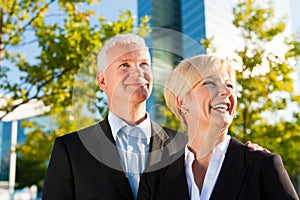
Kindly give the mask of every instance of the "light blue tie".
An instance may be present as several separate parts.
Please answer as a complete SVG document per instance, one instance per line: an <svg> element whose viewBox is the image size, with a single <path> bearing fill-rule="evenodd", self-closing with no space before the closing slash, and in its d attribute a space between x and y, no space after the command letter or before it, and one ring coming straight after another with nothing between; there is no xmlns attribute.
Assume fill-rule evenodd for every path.
<svg viewBox="0 0 300 200"><path fill-rule="evenodd" d="M139 182L141 173L142 173L145 167L145 161L144 163L145 154L145 150L143 147L146 142L143 140L145 140L143 132L140 128L136 127L133 127L128 134L128 167L129 175L131 178L129 179L130 181L131 186L134 192L135 200L138 190Z"/></svg>
<svg viewBox="0 0 300 200"><path fill-rule="evenodd" d="M118 136L116 140L117 145L119 149L119 152L124 164L127 176L135 198L136 200L138 190L139 182L141 174L145 168L146 154L145 146L147 145L147 140L145 136L143 131L138 127L123 126L119 132L118 131Z"/></svg>

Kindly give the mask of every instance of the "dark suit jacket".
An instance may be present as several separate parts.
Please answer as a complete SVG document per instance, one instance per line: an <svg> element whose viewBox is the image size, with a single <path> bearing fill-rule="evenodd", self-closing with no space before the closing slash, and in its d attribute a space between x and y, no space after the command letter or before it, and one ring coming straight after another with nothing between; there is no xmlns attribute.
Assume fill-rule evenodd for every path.
<svg viewBox="0 0 300 200"><path fill-rule="evenodd" d="M242 200L275 200L298 199L297 195L294 188L284 167L280 156L275 154L266 153L261 151L254 151L250 150L236 139L232 138L229 145L220 173L210 198L212 200L233 200L237 199ZM161 199L165 200L172 199L178 199L182 200L189 199L189 194L184 165L184 155L168 166L157 171L146 173L141 177L138 199L144 200L147 199Z"/></svg>
<svg viewBox="0 0 300 200"><path fill-rule="evenodd" d="M82 200L99 199L112 200L133 199L132 191L129 182L123 169L123 165L119 156L111 131L107 118L98 124L87 128L80 131L65 135L56 139L48 168L44 183L43 200ZM151 121L152 129L152 135L150 143L150 151L153 152L149 157L147 170L152 168L150 166L162 160L168 161L163 165L166 166L178 158L184 151L184 146L187 139L184 135L158 125Z"/></svg>

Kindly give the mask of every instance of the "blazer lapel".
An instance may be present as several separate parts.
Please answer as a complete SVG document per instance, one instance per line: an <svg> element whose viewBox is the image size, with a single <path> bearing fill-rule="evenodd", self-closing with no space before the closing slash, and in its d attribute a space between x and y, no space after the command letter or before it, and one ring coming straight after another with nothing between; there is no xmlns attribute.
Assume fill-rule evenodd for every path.
<svg viewBox="0 0 300 200"><path fill-rule="evenodd" d="M133 194L128 180L120 157L114 141L108 121L107 117L98 124L82 131L78 131L81 140L88 151L101 163L100 165L111 179L112 179L114 183L119 189L123 194L125 196L129 199L133 199Z"/></svg>
<svg viewBox="0 0 300 200"><path fill-rule="evenodd" d="M162 172L163 175L160 178L165 180L161 180L161 183L166 184L168 185L164 185L164 190L168 190L169 191L165 191L168 195L169 200L170 199L179 199L183 200L185 199L189 199L189 194L188 187L184 165L184 155L181 155L178 159L167 167L165 171Z"/></svg>
<svg viewBox="0 0 300 200"><path fill-rule="evenodd" d="M148 159L147 166L153 165L161 160L162 160L163 154L164 153L163 148L165 143L168 139L169 137L162 127L157 124L153 122L151 122L152 136L151 135L150 147L148 157L149 155Z"/></svg>
<svg viewBox="0 0 300 200"><path fill-rule="evenodd" d="M248 167L245 161L245 151L246 149L243 144L234 138L232 138L228 147L224 162L223 164L215 186L210 198L211 200L226 199L236 199L245 176Z"/></svg>
<svg viewBox="0 0 300 200"><path fill-rule="evenodd" d="M163 127L159 125L154 122L151 122L152 130L152 135L150 144L150 148L148 156L147 165L146 170L143 172L148 172L158 170L170 164L176 160L182 155L184 151L184 147L186 143L187 137L184 135L180 133L175 133L174 131L175 136L171 139L169 136L163 128Z"/></svg>

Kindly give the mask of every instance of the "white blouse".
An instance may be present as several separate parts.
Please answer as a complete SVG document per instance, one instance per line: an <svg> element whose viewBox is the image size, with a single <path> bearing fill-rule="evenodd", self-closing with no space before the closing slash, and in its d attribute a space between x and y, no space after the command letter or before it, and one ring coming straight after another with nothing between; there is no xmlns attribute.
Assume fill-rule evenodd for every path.
<svg viewBox="0 0 300 200"><path fill-rule="evenodd" d="M185 169L188 186L189 193L190 197L191 200L209 200L210 197L216 182L223 163L231 137L228 135L221 143L214 147L212 156L205 176L204 181L201 192L201 194L194 180L194 177L192 169L192 165L195 158L194 153L193 153L189 150L187 146L186 145L185 152Z"/></svg>

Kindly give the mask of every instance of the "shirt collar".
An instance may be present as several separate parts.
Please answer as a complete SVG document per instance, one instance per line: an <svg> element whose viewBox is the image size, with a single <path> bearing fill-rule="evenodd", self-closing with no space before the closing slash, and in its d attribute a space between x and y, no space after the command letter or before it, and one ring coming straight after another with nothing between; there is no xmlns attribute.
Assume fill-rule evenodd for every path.
<svg viewBox="0 0 300 200"><path fill-rule="evenodd" d="M112 137L113 135L114 140L116 140L117 134L120 129L125 126L133 127L129 125L116 115L114 113L110 112L109 112L108 116L108 120L111 127L112 133ZM146 112L146 119L139 124L134 127L139 127L144 133L147 139L147 143L149 144L151 135L151 121L148 112Z"/></svg>
<svg viewBox="0 0 300 200"><path fill-rule="evenodd" d="M224 140L215 147L214 147L213 151L216 151L217 148L224 156L226 154L227 150L231 137L230 135L227 135Z"/></svg>
<svg viewBox="0 0 300 200"><path fill-rule="evenodd" d="M218 151L222 152L223 155L225 155L228 148L229 142L231 138L230 134L229 136L228 134L223 141L213 148L213 152ZM188 149L188 145L186 145L185 148L185 160L188 161L194 161L195 157L193 152L192 152Z"/></svg>

